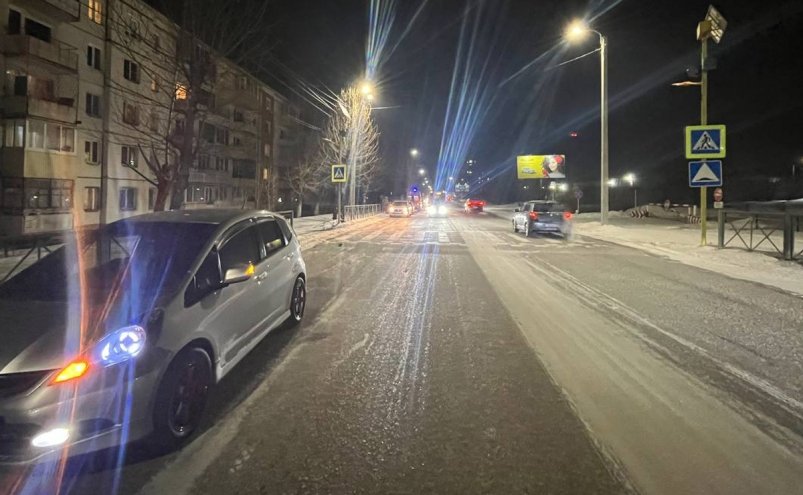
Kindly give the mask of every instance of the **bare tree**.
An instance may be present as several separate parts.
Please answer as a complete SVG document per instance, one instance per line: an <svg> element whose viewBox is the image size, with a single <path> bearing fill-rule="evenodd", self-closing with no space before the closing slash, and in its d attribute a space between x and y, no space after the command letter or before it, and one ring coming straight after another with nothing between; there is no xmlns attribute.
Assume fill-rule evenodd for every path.
<svg viewBox="0 0 803 495"><path fill-rule="evenodd" d="M286 180L288 186L298 200L296 216L301 217L305 197L310 193L318 192L324 181L321 172L323 168L320 152L320 145L316 143L312 143L304 149L303 154L297 164L292 168L287 177Z"/></svg>
<svg viewBox="0 0 803 495"><path fill-rule="evenodd" d="M188 181L189 171L197 156L201 141L200 136L207 113L214 104L213 89L217 82L226 78L224 72L229 64L215 62L227 58L232 64L262 55L266 49L264 42L265 21L268 2L261 0L233 0L224 2L212 0L188 0L165 3L163 10L173 22L164 23L147 17L137 2L118 0L109 14L112 41L137 68L126 68L127 75L141 79L151 91L134 91L125 83L112 84L112 91L117 97L116 117L128 136L134 136L149 173L133 170L157 188L154 210L163 210L169 195L171 210L180 208Z"/></svg>
<svg viewBox="0 0 803 495"><path fill-rule="evenodd" d="M377 173L379 165L379 131L371 115L371 106L355 86L342 90L337 99L337 106L329 117L320 146L321 168L318 175L328 177L329 165L343 163L348 164L349 182L349 195L351 204L356 204L356 189L365 190ZM327 178L326 183L330 183Z"/></svg>

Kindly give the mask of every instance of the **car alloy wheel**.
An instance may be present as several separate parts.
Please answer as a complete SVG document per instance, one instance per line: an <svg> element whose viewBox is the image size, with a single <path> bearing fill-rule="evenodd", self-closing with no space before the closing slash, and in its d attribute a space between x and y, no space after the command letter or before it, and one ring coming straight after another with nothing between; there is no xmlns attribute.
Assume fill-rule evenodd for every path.
<svg viewBox="0 0 803 495"><path fill-rule="evenodd" d="M207 352L198 347L190 347L181 351L170 364L159 386L154 406L154 429L151 442L161 449L173 450L177 448L193 434L200 425L209 392L213 384L212 362Z"/></svg>
<svg viewBox="0 0 803 495"><path fill-rule="evenodd" d="M295 324L302 320L306 304L306 291L305 282L302 277L298 277L294 285L291 300L291 319Z"/></svg>

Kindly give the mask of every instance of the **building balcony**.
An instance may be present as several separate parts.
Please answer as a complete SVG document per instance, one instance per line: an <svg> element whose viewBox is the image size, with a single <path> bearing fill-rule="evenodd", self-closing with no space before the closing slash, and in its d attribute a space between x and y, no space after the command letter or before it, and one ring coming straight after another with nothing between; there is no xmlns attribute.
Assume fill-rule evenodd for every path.
<svg viewBox="0 0 803 495"><path fill-rule="evenodd" d="M42 63L47 69L60 73L77 73L78 61L78 55L76 49L70 45L53 40L49 43L27 35L5 35L0 38L0 46L3 54L9 57L26 57L32 61Z"/></svg>
<svg viewBox="0 0 803 495"><path fill-rule="evenodd" d="M25 0L26 7L36 11L57 20L64 22L73 22L78 20L80 15L80 0Z"/></svg>
<svg viewBox="0 0 803 495"><path fill-rule="evenodd" d="M217 90L216 93L216 104L220 106L227 105L233 105L251 111L258 111L260 107L257 95L245 90L225 87Z"/></svg>
<svg viewBox="0 0 803 495"><path fill-rule="evenodd" d="M74 98L57 98L55 101L40 99L30 96L22 96L13 95L2 97L2 112L5 117L21 118L32 117L36 117L49 120L75 124L76 120L76 110Z"/></svg>
<svg viewBox="0 0 803 495"><path fill-rule="evenodd" d="M231 170L200 169L196 168L190 168L188 181L192 183L215 184L232 184L232 174Z"/></svg>

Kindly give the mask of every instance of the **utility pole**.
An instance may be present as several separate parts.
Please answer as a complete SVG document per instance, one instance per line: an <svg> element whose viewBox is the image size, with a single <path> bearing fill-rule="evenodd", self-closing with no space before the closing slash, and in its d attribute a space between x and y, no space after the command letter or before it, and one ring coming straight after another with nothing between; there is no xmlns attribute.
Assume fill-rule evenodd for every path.
<svg viewBox="0 0 803 495"><path fill-rule="evenodd" d="M609 159L608 136L608 99L607 54L607 38L599 33L600 47L601 87L601 196L601 217L600 215L601 225L608 224L609 196L608 184L609 176Z"/></svg>
<svg viewBox="0 0 803 495"><path fill-rule="evenodd" d="M708 103L708 75L707 66L708 44L708 36L701 36L701 104L700 115L701 125L707 125L708 121L707 109ZM700 203L701 237L701 246L707 245L707 187L704 186L700 188ZM701 21L705 23L710 21Z"/></svg>

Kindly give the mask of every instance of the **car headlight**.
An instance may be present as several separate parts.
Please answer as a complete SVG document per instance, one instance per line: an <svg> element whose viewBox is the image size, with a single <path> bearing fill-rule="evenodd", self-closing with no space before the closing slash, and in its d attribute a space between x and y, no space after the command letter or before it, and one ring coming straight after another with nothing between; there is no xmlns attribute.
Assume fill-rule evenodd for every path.
<svg viewBox="0 0 803 495"><path fill-rule="evenodd" d="M442 205L438 207L438 213L441 214L446 214L447 212L447 210L446 206Z"/></svg>
<svg viewBox="0 0 803 495"><path fill-rule="evenodd" d="M88 356L84 355L70 362L58 372L51 382L53 384L61 383L74 380L85 376L90 369L96 366L103 368L127 361L140 355L145 346L146 332L141 326L134 325L121 328L103 337L92 349Z"/></svg>
<svg viewBox="0 0 803 495"><path fill-rule="evenodd" d="M436 206L432 205L427 208L428 215L429 214L434 214L438 211L437 210Z"/></svg>
<svg viewBox="0 0 803 495"><path fill-rule="evenodd" d="M107 335L96 344L95 349L93 353L94 361L103 366L107 366L117 364L126 361L139 355L142 351L144 347L146 339L146 334L144 329L137 325L133 325L121 328Z"/></svg>

